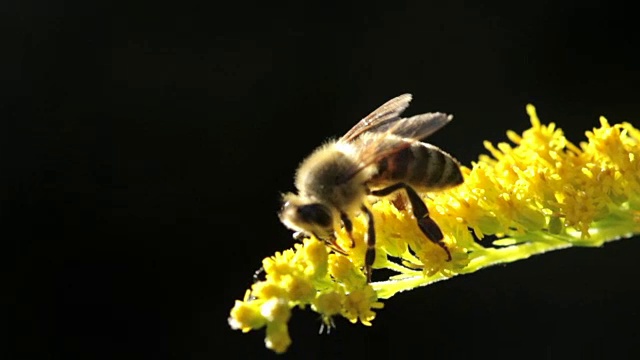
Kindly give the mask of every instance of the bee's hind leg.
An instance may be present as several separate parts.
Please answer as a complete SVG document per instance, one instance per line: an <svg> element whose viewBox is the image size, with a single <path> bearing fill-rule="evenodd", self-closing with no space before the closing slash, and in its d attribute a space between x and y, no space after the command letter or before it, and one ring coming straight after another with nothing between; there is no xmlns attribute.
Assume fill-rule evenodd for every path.
<svg viewBox="0 0 640 360"><path fill-rule="evenodd" d="M379 190L371 191L371 194L375 196L385 196L390 194L399 189L404 189L408 196L412 209L412 211L417 220L418 226L428 239L441 247L447 253L447 261L451 261L452 257L450 252L443 240L444 237L439 227L429 215L428 209L424 202L412 187L404 183L398 183Z"/></svg>

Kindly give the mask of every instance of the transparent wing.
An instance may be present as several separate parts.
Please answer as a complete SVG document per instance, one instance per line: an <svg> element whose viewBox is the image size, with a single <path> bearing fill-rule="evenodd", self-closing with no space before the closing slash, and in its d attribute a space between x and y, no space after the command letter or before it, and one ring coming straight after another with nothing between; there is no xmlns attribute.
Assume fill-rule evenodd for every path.
<svg viewBox="0 0 640 360"><path fill-rule="evenodd" d="M427 113L405 118L398 118L399 112L395 112L393 117L388 117L385 112L382 117L373 117L373 122L360 126L368 117L364 119L355 127L354 136L347 140L356 144L359 151L358 156L360 166L344 179L348 180L365 168L409 147L413 143L427 137L451 121L453 116L442 113ZM373 114L379 111L375 110Z"/></svg>
<svg viewBox="0 0 640 360"><path fill-rule="evenodd" d="M400 119L399 116L409 105L412 98L412 94L403 94L388 101L361 120L344 135L341 139L343 141L351 141L359 136L363 133L384 125L392 123Z"/></svg>
<svg viewBox="0 0 640 360"><path fill-rule="evenodd" d="M434 133L452 120L454 116L441 113L425 113L406 118L401 118L394 121L385 123L378 126L374 129L372 131L394 135L403 138L417 140L421 140Z"/></svg>

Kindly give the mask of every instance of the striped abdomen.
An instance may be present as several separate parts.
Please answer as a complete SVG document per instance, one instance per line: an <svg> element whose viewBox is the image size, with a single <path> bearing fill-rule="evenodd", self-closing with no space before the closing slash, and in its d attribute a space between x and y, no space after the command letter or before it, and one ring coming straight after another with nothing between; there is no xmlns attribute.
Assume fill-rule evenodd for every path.
<svg viewBox="0 0 640 360"><path fill-rule="evenodd" d="M382 185L400 182L405 182L419 191L433 191L447 188L461 184L463 180L460 170L460 164L452 157L438 148L430 144L419 142L413 142L410 146L402 150L384 158L378 162L378 173L371 181L371 185Z"/></svg>

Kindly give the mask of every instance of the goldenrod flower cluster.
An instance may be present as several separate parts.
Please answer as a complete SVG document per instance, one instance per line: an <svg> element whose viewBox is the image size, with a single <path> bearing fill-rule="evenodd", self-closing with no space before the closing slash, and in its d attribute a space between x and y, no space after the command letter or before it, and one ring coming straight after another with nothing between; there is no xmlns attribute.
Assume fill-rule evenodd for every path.
<svg viewBox="0 0 640 360"><path fill-rule="evenodd" d="M242 301L236 301L229 319L231 327L245 332L266 327L266 346L277 352L284 352L291 343L287 325L293 307L309 307L320 314L325 326L332 326L334 317L341 316L351 321L369 325L383 305L379 300L388 298L399 292L409 290L460 274L470 273L491 265L510 262L548 251L573 246L599 246L608 241L640 233L640 131L628 123L611 126L604 117L600 118L600 127L586 133L587 141L576 145L567 140L556 124L542 125L530 104L527 108L533 126L521 135L508 131L507 136L512 143L484 144L491 155L481 155L471 168L462 167L465 183L451 190L423 195L432 217L441 228L453 258L449 262L443 249L426 239L418 227L403 198L375 200L370 206L375 219L377 239L375 269L386 268L395 272L386 279L368 284L362 268L364 262L366 223L364 215L354 222L354 247L344 230L339 230L337 243L348 255L337 254L319 240L309 239L291 249L262 260L266 280L255 282ZM488 234L497 239L488 247L481 245Z"/></svg>

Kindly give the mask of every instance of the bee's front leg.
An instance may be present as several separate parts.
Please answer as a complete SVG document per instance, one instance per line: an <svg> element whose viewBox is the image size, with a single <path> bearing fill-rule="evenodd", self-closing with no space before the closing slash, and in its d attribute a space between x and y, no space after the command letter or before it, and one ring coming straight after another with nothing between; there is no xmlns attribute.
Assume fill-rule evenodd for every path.
<svg viewBox="0 0 640 360"><path fill-rule="evenodd" d="M341 220L346 230L351 241L351 248L355 247L355 242L352 235L353 227L352 223L347 214L341 211L340 214Z"/></svg>
<svg viewBox="0 0 640 360"><path fill-rule="evenodd" d="M364 205L362 205L361 210L367 215L368 221L367 234L366 243L367 247L365 255L365 273L367 278L367 282L370 283L372 276L372 267L375 260L376 254L375 248L376 240L375 228L374 223L374 219L372 214L370 210Z"/></svg>

